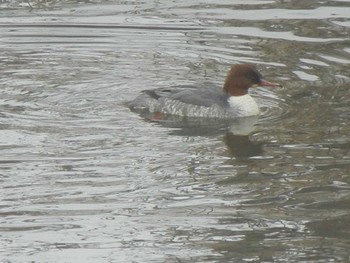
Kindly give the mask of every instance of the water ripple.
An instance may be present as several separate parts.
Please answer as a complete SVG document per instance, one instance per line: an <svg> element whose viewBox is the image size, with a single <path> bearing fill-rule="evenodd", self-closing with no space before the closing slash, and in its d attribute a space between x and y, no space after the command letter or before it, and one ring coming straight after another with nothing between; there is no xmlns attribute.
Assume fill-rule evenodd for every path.
<svg viewBox="0 0 350 263"><path fill-rule="evenodd" d="M207 0L203 2L169 1L32 1L0 1L0 65L2 69L0 97L0 174L1 191L0 220L1 226L0 257L10 262L38 261L84 262L127 261L144 262L182 261L186 262L297 261L348 261L349 165L349 90L348 1L221 1ZM175 127L176 120L168 120L163 123L146 120L123 106L142 90L183 84L222 85L230 65L241 62L255 63L266 79L283 83L282 89L257 88L251 91L262 111L255 131L248 135L230 133L218 123L192 120L187 127Z"/></svg>

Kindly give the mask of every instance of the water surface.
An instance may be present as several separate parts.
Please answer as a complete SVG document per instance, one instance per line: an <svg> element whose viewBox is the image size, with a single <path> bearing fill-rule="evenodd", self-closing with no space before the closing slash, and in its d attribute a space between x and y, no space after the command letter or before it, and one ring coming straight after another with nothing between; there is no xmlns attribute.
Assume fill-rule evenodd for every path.
<svg viewBox="0 0 350 263"><path fill-rule="evenodd" d="M345 262L350 261L350 153L350 98L349 94L350 82L350 1L219 1L197 1L28 1L0 1L0 186L0 258L5 262ZM184 123L175 119L157 122L131 112L124 104L138 95L141 90L181 84L221 85L231 64L244 62L255 63L266 78L283 83L283 89L256 89L251 92L257 98L262 112L255 129L248 135L234 135L216 123L198 121Z"/></svg>

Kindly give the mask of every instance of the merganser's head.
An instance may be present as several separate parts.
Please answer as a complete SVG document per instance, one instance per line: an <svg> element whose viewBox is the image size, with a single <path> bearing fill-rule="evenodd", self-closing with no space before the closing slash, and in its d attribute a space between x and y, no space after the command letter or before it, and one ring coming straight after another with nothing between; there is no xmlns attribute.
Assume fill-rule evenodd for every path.
<svg viewBox="0 0 350 263"><path fill-rule="evenodd" d="M264 80L261 74L257 70L255 66L251 64L237 64L233 65L226 79L224 86L224 90L228 96L241 96L247 94L250 87L261 86L278 87L282 86L280 84L271 82Z"/></svg>

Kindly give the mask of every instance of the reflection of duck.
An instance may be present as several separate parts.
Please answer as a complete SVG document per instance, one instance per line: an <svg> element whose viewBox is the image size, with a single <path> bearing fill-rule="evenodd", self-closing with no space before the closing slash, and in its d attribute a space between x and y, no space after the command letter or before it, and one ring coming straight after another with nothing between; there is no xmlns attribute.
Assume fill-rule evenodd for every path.
<svg viewBox="0 0 350 263"><path fill-rule="evenodd" d="M146 90L134 100L127 104L132 110L143 111L166 114L190 117L202 117L209 118L232 119L241 117L254 116L259 114L259 109L255 101L248 93L249 87L264 86L276 87L281 86L277 83L269 82L263 79L261 75L253 65L247 64L237 64L232 67L226 79L223 90L212 88L201 88L190 86L180 86L172 88L161 88L153 90Z"/></svg>
<svg viewBox="0 0 350 263"><path fill-rule="evenodd" d="M241 118L231 121L230 125L227 132L224 137L224 141L231 155L237 158L243 158L261 155L262 151L262 143L258 142L252 142L249 137L249 134L254 131L255 127L258 117L256 116L250 116L252 117Z"/></svg>
<svg viewBox="0 0 350 263"><path fill-rule="evenodd" d="M227 146L229 151L231 155L237 158L244 158L261 155L262 153L263 142L252 142L249 137L248 135L236 135L232 133L229 132L225 134L224 141Z"/></svg>
<svg viewBox="0 0 350 263"><path fill-rule="evenodd" d="M259 142L252 142L249 137L249 134L254 131L258 116L253 116L244 118L240 118L232 120L213 119L207 118L190 118L168 115L162 115L160 119L155 119L151 113L143 113L140 115L147 120L158 124L164 127L171 128L168 134L183 136L220 136L225 133L224 137L224 141L231 155L237 158L243 158L260 155L262 152L262 147L263 143Z"/></svg>

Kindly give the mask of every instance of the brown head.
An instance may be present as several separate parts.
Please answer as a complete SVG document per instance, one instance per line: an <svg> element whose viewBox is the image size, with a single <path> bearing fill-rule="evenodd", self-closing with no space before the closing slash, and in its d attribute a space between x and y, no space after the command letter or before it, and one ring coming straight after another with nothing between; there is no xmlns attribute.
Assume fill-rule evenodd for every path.
<svg viewBox="0 0 350 263"><path fill-rule="evenodd" d="M233 65L226 79L224 86L224 90L228 96L241 96L247 94L250 87L259 86L281 87L281 85L277 83L270 82L263 79L261 74L259 73L254 65L250 64L237 64Z"/></svg>

